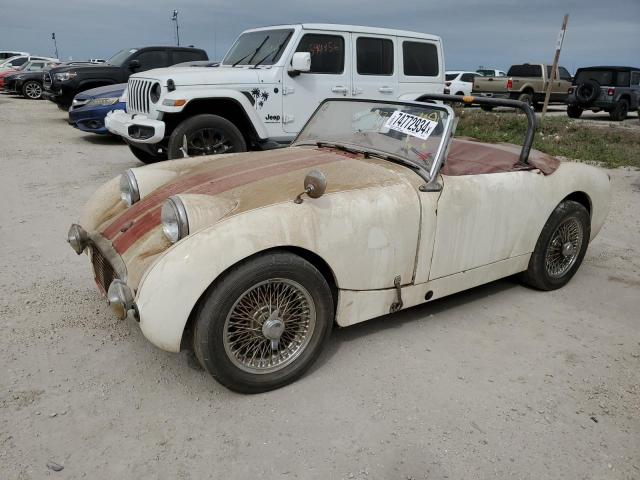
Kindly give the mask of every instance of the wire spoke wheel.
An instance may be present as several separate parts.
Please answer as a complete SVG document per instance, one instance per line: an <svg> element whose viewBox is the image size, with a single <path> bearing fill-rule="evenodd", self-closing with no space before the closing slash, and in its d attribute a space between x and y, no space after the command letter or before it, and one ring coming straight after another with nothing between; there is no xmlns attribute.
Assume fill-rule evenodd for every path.
<svg viewBox="0 0 640 480"><path fill-rule="evenodd" d="M233 364L243 371L254 374L265 374L281 370L299 357L308 345L316 326L316 311L314 302L309 292L300 284L290 279L274 278L255 284L243 292L233 305L226 318L223 331L223 341L225 352Z"/></svg>
<svg viewBox="0 0 640 480"><path fill-rule="evenodd" d="M187 136L187 153L191 156L207 155L228 153L234 151L234 145L232 141L227 138L224 131L214 128L204 128L196 131Z"/></svg>
<svg viewBox="0 0 640 480"><path fill-rule="evenodd" d="M545 261L545 265L548 275L553 278L559 278L566 274L572 267L576 261L581 250L584 234L581 223L575 217L570 217L561 223L556 229L552 235L546 250Z"/></svg>

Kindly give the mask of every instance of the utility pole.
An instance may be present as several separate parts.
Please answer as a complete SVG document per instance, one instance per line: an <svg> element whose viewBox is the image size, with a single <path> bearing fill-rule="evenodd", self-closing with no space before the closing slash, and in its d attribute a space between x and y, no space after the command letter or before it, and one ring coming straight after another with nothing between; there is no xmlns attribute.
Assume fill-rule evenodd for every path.
<svg viewBox="0 0 640 480"><path fill-rule="evenodd" d="M175 21L176 37L177 44L179 47L180 43L179 32L178 13L178 10L173 10L173 14L171 19L174 23Z"/></svg>
<svg viewBox="0 0 640 480"><path fill-rule="evenodd" d="M569 15L565 14L563 19L562 26L557 39L556 46L556 50L551 71L550 78L547 79L545 98L541 116L543 119L547 110L553 83L556 78L556 73L558 65L560 54L564 39L569 17Z"/></svg>
<svg viewBox="0 0 640 480"><path fill-rule="evenodd" d="M55 53L55 58L58 59L59 59L58 47L57 46L56 35L54 31L51 35L51 37L54 43Z"/></svg>

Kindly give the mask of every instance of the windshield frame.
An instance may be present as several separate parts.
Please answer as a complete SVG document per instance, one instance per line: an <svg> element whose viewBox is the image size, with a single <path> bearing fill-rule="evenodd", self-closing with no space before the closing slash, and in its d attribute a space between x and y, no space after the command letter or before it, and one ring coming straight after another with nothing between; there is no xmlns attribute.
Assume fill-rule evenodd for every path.
<svg viewBox="0 0 640 480"><path fill-rule="evenodd" d="M299 141L300 136L325 103L332 102L377 103L402 106L429 107L443 110L447 113L447 117L442 134L442 139L435 154L435 158L429 169L409 159L401 159L403 164L412 170L425 180L426 184L420 187L420 191L431 191L433 186L437 183L438 173L447 156L457 123L457 118L454 111L449 105L432 102L400 101L378 99L334 98L328 98L322 101L301 129L290 147L315 145L319 142L321 143L341 145L365 153L370 153L376 156L388 156L386 160L395 163L400 163L398 155L358 144L339 142L328 140L310 141ZM436 186L433 190L440 190Z"/></svg>
<svg viewBox="0 0 640 480"><path fill-rule="evenodd" d="M260 66L271 67L277 65L285 55L284 54L290 46L297 30L292 25L272 28L264 28L244 31L238 36L221 61L219 66L234 66L233 59L229 59L229 55L234 51L243 36L251 34L263 34L263 42L267 37L272 36L273 32L284 33L282 40L287 39L286 43L279 49L277 58L270 63L263 62ZM264 44L261 48L254 52L250 50L242 53L251 54L246 56L253 56L252 60L257 61L263 57L266 51L263 52ZM254 67L255 63L241 63L236 64L239 67ZM238 57L242 59L242 55Z"/></svg>

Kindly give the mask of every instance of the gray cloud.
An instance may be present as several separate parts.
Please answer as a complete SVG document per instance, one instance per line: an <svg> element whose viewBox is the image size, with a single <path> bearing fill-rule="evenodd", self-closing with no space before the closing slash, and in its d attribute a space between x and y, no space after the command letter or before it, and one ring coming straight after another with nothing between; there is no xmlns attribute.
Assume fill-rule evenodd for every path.
<svg viewBox="0 0 640 480"><path fill-rule="evenodd" d="M437 34L443 38L447 68L474 69L481 65L505 68L514 63L552 60L556 38L564 12L571 14L561 62L571 70L583 65L606 64L640 64L638 49L640 42L640 0L453 0L443 1L427 0L365 1L324 0L320 2L265 1L248 0L233 3L220 0L159 0L140 2L125 0L65 0L61 2L46 0L23 0L3 6L0 16L0 49L13 48L44 54L53 54L50 32L56 31L61 56L74 58L107 57L121 48L154 44L172 44L174 40L170 14L174 7L180 10L181 39L183 44L192 44L206 48L211 58L220 58L242 29L263 25L304 22L342 23L397 28Z"/></svg>

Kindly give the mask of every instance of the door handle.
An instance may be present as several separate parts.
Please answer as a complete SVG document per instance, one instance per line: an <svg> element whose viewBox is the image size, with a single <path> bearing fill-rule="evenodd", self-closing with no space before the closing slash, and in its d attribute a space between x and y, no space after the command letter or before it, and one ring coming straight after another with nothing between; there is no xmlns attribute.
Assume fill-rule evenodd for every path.
<svg viewBox="0 0 640 480"><path fill-rule="evenodd" d="M334 93L339 93L345 95L347 94L348 90L348 88L343 86L335 86L330 90Z"/></svg>
<svg viewBox="0 0 640 480"><path fill-rule="evenodd" d="M393 93L394 89L392 87L384 86L383 86L378 89L378 91L381 93Z"/></svg>

